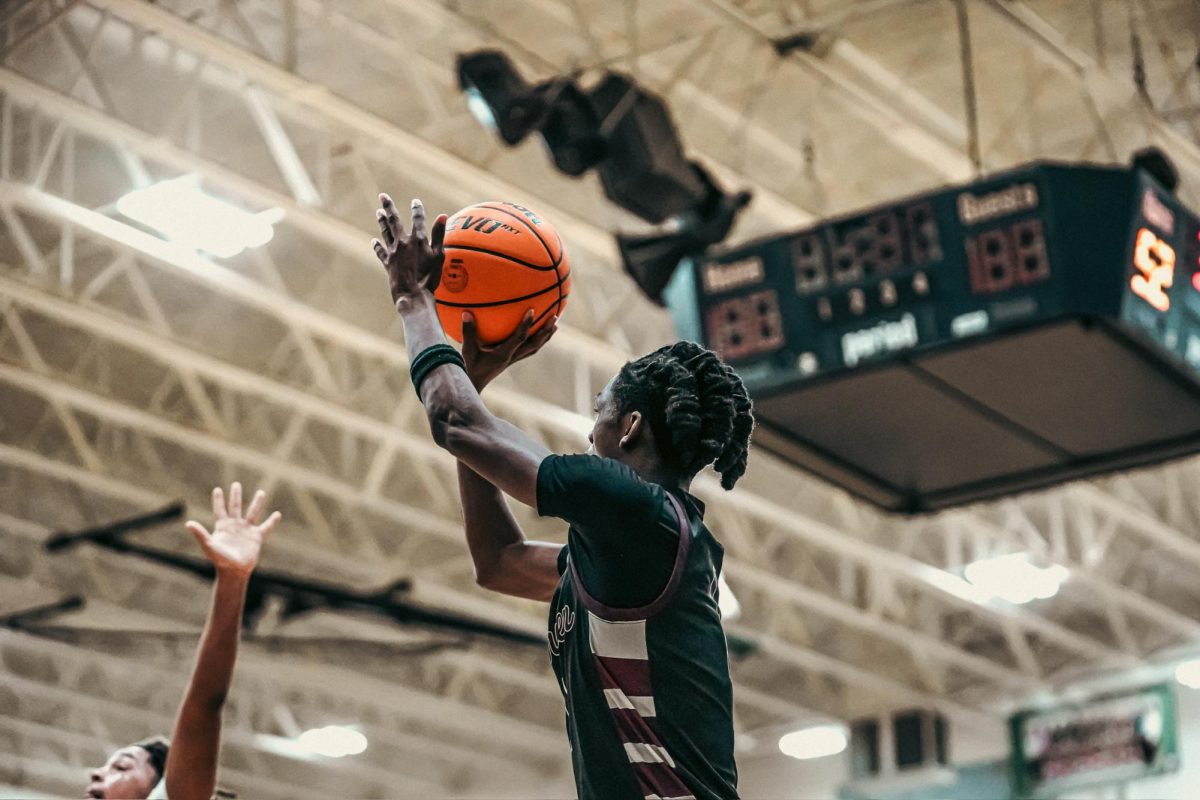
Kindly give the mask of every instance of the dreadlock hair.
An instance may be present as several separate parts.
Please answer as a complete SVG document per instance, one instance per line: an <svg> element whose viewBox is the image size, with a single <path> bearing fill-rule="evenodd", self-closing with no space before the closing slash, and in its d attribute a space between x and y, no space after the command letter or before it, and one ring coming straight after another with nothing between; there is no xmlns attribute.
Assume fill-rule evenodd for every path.
<svg viewBox="0 0 1200 800"><path fill-rule="evenodd" d="M721 486L729 491L746 470L750 437L753 427L752 403L739 376L713 352L693 342L681 341L661 348L623 366L613 384L613 393L621 415L637 409L647 419L661 455L671 470L688 480L711 463L721 478Z"/></svg>

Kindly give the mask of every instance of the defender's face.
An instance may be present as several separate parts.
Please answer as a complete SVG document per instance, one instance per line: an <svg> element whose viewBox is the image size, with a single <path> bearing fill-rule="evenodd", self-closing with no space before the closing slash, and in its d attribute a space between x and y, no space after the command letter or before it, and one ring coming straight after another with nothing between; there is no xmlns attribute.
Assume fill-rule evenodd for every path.
<svg viewBox="0 0 1200 800"><path fill-rule="evenodd" d="M150 761L149 753L141 747L131 746L116 750L103 766L92 770L85 797L128 800L144 800L159 782L159 776Z"/></svg>

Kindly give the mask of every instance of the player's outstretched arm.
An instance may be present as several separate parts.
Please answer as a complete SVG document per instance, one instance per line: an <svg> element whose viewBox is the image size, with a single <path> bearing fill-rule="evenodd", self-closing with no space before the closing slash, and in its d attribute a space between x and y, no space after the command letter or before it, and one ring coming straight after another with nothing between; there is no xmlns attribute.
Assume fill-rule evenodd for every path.
<svg viewBox="0 0 1200 800"><path fill-rule="evenodd" d="M188 521L187 528L196 538L216 572L211 608L201 640L194 668L176 719L165 772L168 796L173 800L210 800L215 789L220 740L221 712L230 688L239 640L242 614L248 583L264 542L282 516L276 511L260 523L267 502L263 491L256 492L244 515L242 511L242 486L236 482L230 487L228 505L221 487L212 491L214 522L211 532L198 522Z"/></svg>
<svg viewBox="0 0 1200 800"><path fill-rule="evenodd" d="M429 371L420 390L434 440L483 478L508 495L532 507L536 507L536 486L538 467L550 451L516 427L492 415L480 400L479 394L464 371L449 363ZM393 301L402 318L410 361L429 348L446 342L436 311L432 291L436 288L444 258L443 241L447 217L439 216L432 227L432 236L426 229L425 211L419 200L412 201L412 233L405 234L392 199L381 193L382 208L377 214L383 240L373 240L373 247L388 274Z"/></svg>
<svg viewBox="0 0 1200 800"><path fill-rule="evenodd" d="M546 542L528 541L499 490L459 460L458 475L467 542L474 564L477 584L494 591L541 601L550 601L559 580L557 563L561 545ZM463 354L467 375L479 393L507 367L536 353L553 335L557 320L552 318L546 326L531 336L528 332L534 318L531 310L510 339L493 346L479 344L474 318L468 311L463 314Z"/></svg>

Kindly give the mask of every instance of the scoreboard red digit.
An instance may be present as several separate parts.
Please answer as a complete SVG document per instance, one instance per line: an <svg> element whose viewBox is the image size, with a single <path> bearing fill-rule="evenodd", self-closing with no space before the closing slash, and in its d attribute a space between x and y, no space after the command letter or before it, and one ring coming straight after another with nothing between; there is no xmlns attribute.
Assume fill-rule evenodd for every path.
<svg viewBox="0 0 1200 800"><path fill-rule="evenodd" d="M710 306L707 310L705 324L711 338L711 346L727 360L733 362L740 361L750 357L778 350L784 343L782 315L777 294L774 290L765 290L730 298Z"/></svg>

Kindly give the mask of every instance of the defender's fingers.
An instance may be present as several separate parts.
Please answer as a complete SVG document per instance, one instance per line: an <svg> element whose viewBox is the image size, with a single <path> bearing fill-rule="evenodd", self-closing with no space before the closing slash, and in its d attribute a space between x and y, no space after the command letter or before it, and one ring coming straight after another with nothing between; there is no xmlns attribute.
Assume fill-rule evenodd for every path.
<svg viewBox="0 0 1200 800"><path fill-rule="evenodd" d="M402 239L404 232L395 204L387 194L381 192L379 199L385 215L385 220L389 228L389 232L394 242Z"/></svg>
<svg viewBox="0 0 1200 800"><path fill-rule="evenodd" d="M440 214L436 219L432 227L430 247L435 253L439 253L443 250L445 234L448 218L447 214Z"/></svg>
<svg viewBox="0 0 1200 800"><path fill-rule="evenodd" d="M263 543L267 540L283 516L280 511L275 511L259 526L263 539Z"/></svg>
<svg viewBox="0 0 1200 800"><path fill-rule="evenodd" d="M266 494L262 489L255 492L244 519L252 524L257 524L263 512L266 502Z"/></svg>
<svg viewBox="0 0 1200 800"><path fill-rule="evenodd" d="M208 548L210 534L207 529L201 524L193 520L188 520L185 525L186 528L194 537L203 548Z"/></svg>
<svg viewBox="0 0 1200 800"><path fill-rule="evenodd" d="M228 516L225 505L224 493L221 487L217 486L212 491L212 507L214 518L219 520Z"/></svg>
<svg viewBox="0 0 1200 800"><path fill-rule="evenodd" d="M388 257L386 249L379 239L373 239L371 241L373 250L380 262L386 266L387 259Z"/></svg>
<svg viewBox="0 0 1200 800"><path fill-rule="evenodd" d="M422 241L427 240L426 217L426 213L422 202L418 199L414 198L411 202L411 220L412 234L413 238Z"/></svg>
<svg viewBox="0 0 1200 800"><path fill-rule="evenodd" d="M229 494L228 510L230 515L236 518L242 518L242 487L240 482L234 481L231 486Z"/></svg>

